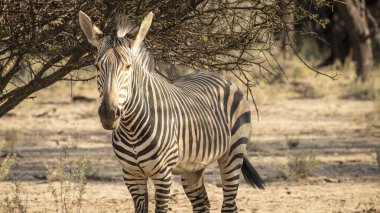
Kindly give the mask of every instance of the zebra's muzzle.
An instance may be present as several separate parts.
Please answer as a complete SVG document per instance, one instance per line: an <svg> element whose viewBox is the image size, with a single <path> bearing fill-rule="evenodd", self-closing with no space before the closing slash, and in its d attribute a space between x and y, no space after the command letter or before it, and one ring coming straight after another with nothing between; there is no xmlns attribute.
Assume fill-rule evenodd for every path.
<svg viewBox="0 0 380 213"><path fill-rule="evenodd" d="M116 106L111 106L108 104L104 102L103 101L98 110L98 111L103 128L107 130L115 130L119 125L121 110Z"/></svg>

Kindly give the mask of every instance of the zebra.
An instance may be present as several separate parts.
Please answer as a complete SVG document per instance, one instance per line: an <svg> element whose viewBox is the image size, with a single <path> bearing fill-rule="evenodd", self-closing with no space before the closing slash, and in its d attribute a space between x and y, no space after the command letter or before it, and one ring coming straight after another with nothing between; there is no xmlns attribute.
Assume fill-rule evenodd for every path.
<svg viewBox="0 0 380 213"><path fill-rule="evenodd" d="M89 43L96 47L98 51L95 63L97 70L97 83L101 101L98 112L103 129L112 130L112 144L114 152L122 167L124 181L133 199L135 212L148 212L148 199L147 180L151 179L155 188L155 212L167 212L173 173L181 176L181 181L185 192L192 205L194 212L209 212L210 206L204 183L204 169L216 160L219 164L222 182L223 198L222 212L237 212L236 198L240 179L241 170L248 183L254 187L264 189L264 184L258 173L245 156L246 147L249 139L251 119L251 114L248 103L239 89L224 77L210 72L197 72L180 78L171 83L154 71L154 60L145 46L143 41L152 23L153 13L151 12L145 17L139 26L129 22L127 16L117 16L116 21L116 33L108 36L103 36L101 30L93 24L89 17L80 10L79 15L79 23Z"/></svg>

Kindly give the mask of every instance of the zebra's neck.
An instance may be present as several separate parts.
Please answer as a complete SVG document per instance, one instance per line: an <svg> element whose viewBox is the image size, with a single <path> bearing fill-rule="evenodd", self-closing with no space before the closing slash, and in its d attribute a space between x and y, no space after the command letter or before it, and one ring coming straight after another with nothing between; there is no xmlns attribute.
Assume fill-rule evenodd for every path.
<svg viewBox="0 0 380 213"><path fill-rule="evenodd" d="M149 134L149 125L154 119L154 115L152 115L152 100L150 100L152 96L152 89L151 85L154 80L151 73L154 68L154 61L152 57L149 53L144 46L143 46L138 49L134 55L132 63L131 70L130 89L129 96L123 108L124 113L122 117L120 126L126 135L127 140L130 142L136 141L144 134Z"/></svg>

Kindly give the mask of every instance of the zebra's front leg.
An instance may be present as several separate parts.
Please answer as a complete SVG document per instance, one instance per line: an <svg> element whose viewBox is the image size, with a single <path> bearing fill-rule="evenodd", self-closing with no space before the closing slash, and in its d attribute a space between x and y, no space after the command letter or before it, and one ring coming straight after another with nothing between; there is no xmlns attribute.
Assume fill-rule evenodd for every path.
<svg viewBox="0 0 380 213"><path fill-rule="evenodd" d="M148 213L148 200L147 183L147 179L139 177L132 176L130 175L124 170L124 180L127 187L132 197L134 203L135 211L137 213Z"/></svg>
<svg viewBox="0 0 380 213"><path fill-rule="evenodd" d="M192 173L186 173L181 175L182 184L185 192L191 203L193 207L193 212L209 212L210 210L210 204L204 184L203 173L204 170L200 170Z"/></svg>
<svg viewBox="0 0 380 213"><path fill-rule="evenodd" d="M155 195L156 205L155 212L158 213L166 213L168 210L168 205L170 198L170 190L172 182L171 178L172 174L170 170L166 169L164 172L160 172L160 173L151 178L155 187Z"/></svg>

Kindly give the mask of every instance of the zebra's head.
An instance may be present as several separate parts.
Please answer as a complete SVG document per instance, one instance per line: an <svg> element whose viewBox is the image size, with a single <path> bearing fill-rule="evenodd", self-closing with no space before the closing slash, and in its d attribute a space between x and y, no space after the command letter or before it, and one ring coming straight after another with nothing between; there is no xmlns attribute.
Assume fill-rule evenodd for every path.
<svg viewBox="0 0 380 213"><path fill-rule="evenodd" d="M119 16L116 20L116 35L104 36L99 28L94 26L90 18L84 12L79 12L79 22L81 27L89 42L98 49L98 54L95 63L97 70L97 82L100 95L101 103L98 111L103 128L109 130L115 130L118 126L122 112L123 106L128 100L130 96L131 78L133 66L132 61L133 53L139 48L149 29L153 18L153 12L149 13L144 19L139 28L127 21L125 16Z"/></svg>

